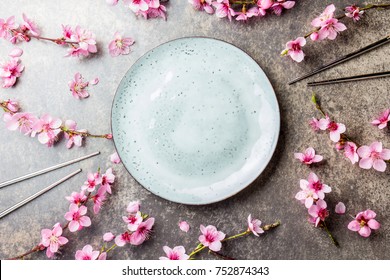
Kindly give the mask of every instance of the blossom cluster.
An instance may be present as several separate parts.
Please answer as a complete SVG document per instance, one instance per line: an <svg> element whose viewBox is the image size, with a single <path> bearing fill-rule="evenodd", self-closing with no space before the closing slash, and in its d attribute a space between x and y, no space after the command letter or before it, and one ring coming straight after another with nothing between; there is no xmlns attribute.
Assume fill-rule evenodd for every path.
<svg viewBox="0 0 390 280"><path fill-rule="evenodd" d="M23 53L22 49L18 48L14 48L9 54L10 58L10 60L2 62L0 60L0 85L4 88L9 88L13 86L21 75L24 69L24 67L21 63L20 57L21 57Z"/></svg>
<svg viewBox="0 0 390 280"><path fill-rule="evenodd" d="M336 149L343 152L344 156L350 160L352 164L359 163L359 167L363 169L369 169L373 168L378 171L383 172L386 170L387 166L386 161L390 161L390 149L384 148L382 142L376 141L372 142L369 146L365 145L358 147L358 144L353 141L345 134L346 130L346 126L344 124L335 122L326 114L324 112L317 101L314 94L312 100L325 118L318 119L313 117L310 124L315 131L323 130L329 132L330 138L335 144ZM386 127L389 120L389 113L387 109L378 119L371 122L375 125L378 125L378 127L382 128Z"/></svg>
<svg viewBox="0 0 390 280"><path fill-rule="evenodd" d="M319 41L327 39L334 40L340 32L344 31L348 28L339 20L343 18L349 18L356 22L361 19L366 10L377 8L390 7L390 4L368 4L362 7L351 5L346 7L343 14L339 16L335 15L336 8L334 4L329 4L320 15L311 21L311 25L315 28L305 35L297 38L297 39L287 42L286 47L281 53L282 56L289 56L293 60L297 62L303 61L305 56L303 49L307 42L309 36L312 41Z"/></svg>
<svg viewBox="0 0 390 280"><path fill-rule="evenodd" d="M72 194L66 198L70 203L68 212L63 216L68 222L63 226L59 223L55 224L52 229L42 229L41 234L41 241L36 250L34 251L41 251L46 249L46 254L48 258L53 258L57 252L58 254L61 247L68 243L68 239L63 236L63 232L66 228L71 232L76 232L82 230L83 228L91 226L91 220L89 216L87 216L88 208L87 201L92 201L93 209L94 214L98 214L102 206L107 198L107 194L112 194L112 189L111 188L115 180L115 176L112 171L112 168L108 168L103 175L100 171L93 173L89 173L87 180L81 187L80 192L72 192ZM89 251L87 247L85 251Z"/></svg>
<svg viewBox="0 0 390 280"><path fill-rule="evenodd" d="M90 134L84 129L78 129L75 121L71 120L67 120L64 122L58 118L53 117L48 114L44 114L40 117L28 112L20 112L20 107L18 102L14 100L8 100L4 101L0 101L0 106L5 112L3 119L6 124L6 128L12 131L18 130L26 136L36 137L40 143L52 147L56 141L58 141L62 132L67 140L66 146L69 150L73 145L81 147L84 138L89 137L112 139L112 134L96 135Z"/></svg>
<svg viewBox="0 0 390 280"><path fill-rule="evenodd" d="M214 14L219 18L223 18L227 17L231 22L234 17L238 21L246 21L250 18L255 17L262 17L269 13L274 13L279 17L284 9L290 9L294 7L296 1L278 0L249 0L245 1L239 0L187 0L196 10L204 11L209 14Z"/></svg>
<svg viewBox="0 0 390 280"><path fill-rule="evenodd" d="M227 238L224 232L218 230L215 226L211 225L205 226L200 224L200 235L198 239L199 242L197 246L191 253L187 254L184 246L176 246L172 248L167 246L163 246L163 250L167 256L160 257L160 260L186 260L193 259L193 256L205 249L207 249L215 254L221 250L223 242L251 234L258 236L266 231L276 227L280 225L280 221L270 225L261 226L261 221L257 219L253 219L250 214L247 219L247 229L243 232ZM189 231L189 226L187 222L183 221L179 223L179 228L185 232Z"/></svg>
<svg viewBox="0 0 390 280"><path fill-rule="evenodd" d="M138 16L142 16L146 19L152 18L156 18L160 17L166 20L166 7L160 2L165 2L167 1L155 0L123 0L124 5L126 6L133 12ZM120 0L106 0L107 3L113 6L118 4Z"/></svg>
<svg viewBox="0 0 390 280"><path fill-rule="evenodd" d="M97 51L95 36L92 32L79 26L73 28L68 25L62 25L62 36L54 39L43 37L40 34L40 30L35 22L23 14L23 20L21 24L15 23L15 16L12 16L7 19L0 19L0 38L4 38L14 44L24 41L24 42L28 42L34 39L50 41L59 45L64 45L68 47L68 50L66 56L78 57L83 56L87 56L92 53L96 53Z"/></svg>

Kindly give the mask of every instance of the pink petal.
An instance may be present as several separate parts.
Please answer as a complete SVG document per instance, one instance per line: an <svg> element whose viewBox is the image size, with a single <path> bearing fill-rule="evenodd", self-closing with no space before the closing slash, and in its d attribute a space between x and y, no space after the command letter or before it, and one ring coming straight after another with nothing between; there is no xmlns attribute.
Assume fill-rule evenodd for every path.
<svg viewBox="0 0 390 280"><path fill-rule="evenodd" d="M352 231L359 231L360 229L360 223L358 221L355 220L351 221L348 225L348 229Z"/></svg>
<svg viewBox="0 0 390 280"><path fill-rule="evenodd" d="M90 82L91 85L97 85L99 82L99 78L96 78L91 81Z"/></svg>
<svg viewBox="0 0 390 280"><path fill-rule="evenodd" d="M380 157L384 160L390 160L390 149L383 149L381 153L380 152Z"/></svg>
<svg viewBox="0 0 390 280"><path fill-rule="evenodd" d="M373 211L369 209L368 209L362 213L364 218L368 220L370 219L374 219L376 217L376 213Z"/></svg>
<svg viewBox="0 0 390 280"><path fill-rule="evenodd" d="M345 214L346 210L346 208L344 204L345 203L340 202L336 205L335 210L335 212L338 214Z"/></svg>
<svg viewBox="0 0 390 280"><path fill-rule="evenodd" d="M362 158L359 163L359 167L363 168L364 169L370 169L373 165L373 159L371 158Z"/></svg>
<svg viewBox="0 0 390 280"><path fill-rule="evenodd" d="M87 227L91 225L91 221L89 217L85 216L81 216L83 217L80 217L80 224L85 227Z"/></svg>
<svg viewBox="0 0 390 280"><path fill-rule="evenodd" d="M303 162L305 157L303 153L294 153L294 157L302 162Z"/></svg>
<svg viewBox="0 0 390 280"><path fill-rule="evenodd" d="M340 139L340 132L336 131L331 131L330 134L330 138L333 142L337 143Z"/></svg>
<svg viewBox="0 0 390 280"><path fill-rule="evenodd" d="M312 161L314 163L321 162L323 160L323 156L319 155L315 155Z"/></svg>
<svg viewBox="0 0 390 280"><path fill-rule="evenodd" d="M369 223L367 223L370 228L376 230L380 228L380 223L375 220L376 219L372 219L367 222Z"/></svg>
<svg viewBox="0 0 390 280"><path fill-rule="evenodd" d="M79 222L75 221L70 221L69 226L69 230L72 232L76 232L78 229L80 225Z"/></svg>
<svg viewBox="0 0 390 280"><path fill-rule="evenodd" d="M307 180L301 179L300 182L300 187L302 190L306 190L308 188L309 182Z"/></svg>
<svg viewBox="0 0 390 280"><path fill-rule="evenodd" d="M382 143L380 142L373 142L370 146L371 151L382 152Z"/></svg>
<svg viewBox="0 0 390 280"><path fill-rule="evenodd" d="M307 199L306 197L305 203L305 207L308 208L312 207L314 202L313 197L308 197Z"/></svg>
<svg viewBox="0 0 390 280"><path fill-rule="evenodd" d="M366 158L370 157L371 153L371 151L370 147L366 146L362 146L357 149L357 151L358 155L362 158Z"/></svg>
<svg viewBox="0 0 390 280"><path fill-rule="evenodd" d="M386 170L386 164L384 160L380 159L375 159L373 162L373 168L378 171L383 172Z"/></svg>
<svg viewBox="0 0 390 280"><path fill-rule="evenodd" d="M212 242L209 246L209 249L215 252L221 251L220 250L222 246L222 243L219 241L214 241L216 242Z"/></svg>
<svg viewBox="0 0 390 280"><path fill-rule="evenodd" d="M185 221L181 221L180 223L179 221L179 227L182 231L187 232L188 232L190 228L189 224Z"/></svg>
<svg viewBox="0 0 390 280"><path fill-rule="evenodd" d="M14 48L9 54L9 56L14 57L14 58L22 56L23 52L23 50L19 48Z"/></svg>
<svg viewBox="0 0 390 280"><path fill-rule="evenodd" d="M359 234L363 237L369 237L371 233L371 229L367 226L364 226L359 230Z"/></svg>

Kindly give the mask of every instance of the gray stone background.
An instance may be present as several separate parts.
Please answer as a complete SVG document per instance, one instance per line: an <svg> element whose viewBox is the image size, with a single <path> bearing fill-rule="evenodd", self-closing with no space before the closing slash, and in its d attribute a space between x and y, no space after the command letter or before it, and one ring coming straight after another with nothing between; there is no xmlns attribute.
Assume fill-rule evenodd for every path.
<svg viewBox="0 0 390 280"><path fill-rule="evenodd" d="M254 58L267 74L275 89L281 111L281 130L279 143L270 164L259 178L242 192L224 201L206 206L189 206L172 203L149 193L128 174L122 165L115 166L117 181L114 192L98 216L91 215L93 226L75 234L65 233L70 241L57 258L73 259L76 251L88 243L97 249L102 243L102 235L109 230L117 234L126 228L122 220L128 202L138 199L142 201L142 209L156 218L153 237L142 246L134 248L129 246L114 250L109 259L155 259L163 255L162 246L184 245L188 251L192 251L199 235L199 224L212 224L229 235L237 233L246 228L246 219L249 213L267 223L282 220L282 226L258 238L251 236L225 243L222 253L238 259L390 259L389 209L390 205L389 167L385 173L361 170L357 165L353 166L334 149L327 135L311 132L307 121L313 116L319 116L310 103L311 89L306 88L305 81L288 87L287 81L327 61L377 40L389 34L388 22L390 11L371 11L358 23L346 22L348 29L334 41L310 43L306 49L307 59L300 65L278 55L286 42L310 31L310 21L332 2L340 9L352 1L330 1L316 0L298 1L295 8L284 13L282 17L270 16L246 24L228 21L196 11L184 0L171 0L168 6L168 21L138 19L122 5L111 7L103 1L62 1L58 0L32 1L0 1L0 19L15 14L19 21L23 12L38 23L44 36L55 37L61 35L61 24L79 25L93 31L97 37L99 53L86 59L64 58L65 48L53 44L34 40L20 45L24 52L22 60L26 70L13 89L0 89L1 99L15 98L21 102L23 110L41 114L45 112L63 119L76 119L80 128L86 128L93 133L110 133L110 116L111 104L117 85L129 67L143 54L159 44L179 37L196 35L213 37L235 44ZM55 222L64 222L63 214L68 210L68 203L64 197L79 188L86 178L87 171L111 166L108 156L115 151L113 143L103 139L87 139L85 147L67 150L63 139L55 147L49 148L17 132L9 132L2 123L0 129L0 180L2 181L99 150L101 156L0 190L0 208L4 209L78 168L84 168L82 173L24 207L0 220L0 259L9 258L29 250L40 241L41 228L51 228ZM319 87L315 89L325 108L337 120L347 125L347 132L359 142L368 144L377 139L390 146L388 134L368 124L377 114L389 106L390 78L369 81ZM350 216L332 215L329 221L330 228L341 245L338 249L332 244L323 230L315 228L307 222L306 210L294 197L299 188L299 179L307 177L311 170L334 189L328 199L331 210L339 200L346 204L348 215L370 208L377 212L382 228L366 240L347 229ZM307 81L385 70L389 70L390 47L386 46L321 74ZM90 89L91 97L80 102L71 97L67 83L79 71L89 80L99 76L100 84ZM130 55L113 58L108 54L107 46L116 30L137 40ZM294 152L302 151L310 145L326 158L325 162L310 169L299 164L293 157ZM14 46L0 39L0 57L4 59ZM192 227L189 233L181 232L176 224L181 220L187 220ZM39 253L27 258L46 259L45 253ZM216 258L204 252L199 258Z"/></svg>

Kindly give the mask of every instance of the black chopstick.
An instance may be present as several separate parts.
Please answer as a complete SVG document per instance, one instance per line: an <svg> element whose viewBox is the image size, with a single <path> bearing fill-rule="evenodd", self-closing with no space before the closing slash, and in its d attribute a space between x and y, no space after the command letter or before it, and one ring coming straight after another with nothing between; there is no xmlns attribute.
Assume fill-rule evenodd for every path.
<svg viewBox="0 0 390 280"><path fill-rule="evenodd" d="M340 78L327 80L311 82L307 83L307 86L314 86L325 85L334 84L338 83L355 81L371 79L376 78L390 77L390 71L385 71L387 72L382 72L366 74L354 76Z"/></svg>
<svg viewBox="0 0 390 280"><path fill-rule="evenodd" d="M349 54L345 55L317 68L310 72L289 82L288 84L290 85L321 72L349 60L379 47L390 42L390 35L386 37L369 45L362 48Z"/></svg>

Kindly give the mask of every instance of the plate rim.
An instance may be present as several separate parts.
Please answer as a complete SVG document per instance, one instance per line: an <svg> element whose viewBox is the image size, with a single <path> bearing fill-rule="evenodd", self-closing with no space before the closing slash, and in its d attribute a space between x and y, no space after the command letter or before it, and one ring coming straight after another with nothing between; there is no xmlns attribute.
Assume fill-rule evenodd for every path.
<svg viewBox="0 0 390 280"><path fill-rule="evenodd" d="M246 52L241 48L231 43L221 39L205 36L183 36L163 42L143 53L140 57L133 62L121 79L115 91L111 106L110 119L110 125L115 151L120 159L125 169L134 180L143 188L147 191L158 197L170 202L187 205L201 206L202 205L208 205L224 201L225 200L234 196L248 187L260 176L269 164L275 152L277 145L279 141L281 122L281 117L279 103L277 96L271 82L265 72L254 58ZM266 163L263 167L259 169L256 176L249 183L228 195L215 200L215 199L204 202L199 203L185 202L165 198L144 186L144 185L135 178L124 163L119 153L118 152L117 145L115 141L113 126L113 115L114 105L120 86L127 75L138 62L149 53L162 46L176 41L184 40L187 39L204 39L213 40L228 44L238 49L239 50L257 65L257 66L264 74L266 78L266 81L272 90L275 101L277 116L277 131L275 139L270 150L271 152L266 159Z"/></svg>

